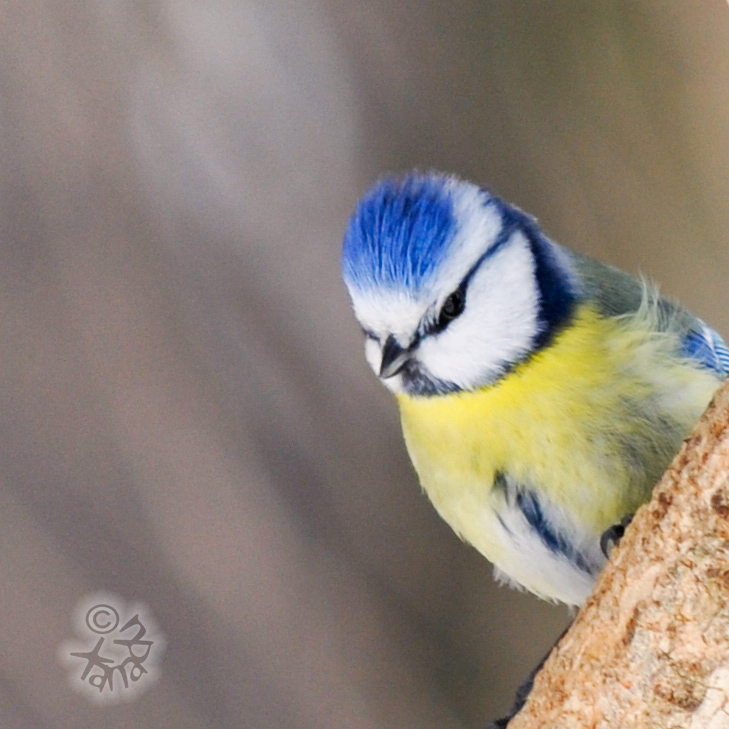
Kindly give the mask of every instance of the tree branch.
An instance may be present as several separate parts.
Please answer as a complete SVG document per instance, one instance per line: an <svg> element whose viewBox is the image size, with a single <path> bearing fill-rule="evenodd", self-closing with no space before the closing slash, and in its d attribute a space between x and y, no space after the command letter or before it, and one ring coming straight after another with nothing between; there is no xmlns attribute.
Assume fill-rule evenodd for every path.
<svg viewBox="0 0 729 729"><path fill-rule="evenodd" d="M652 501L640 508L574 623L547 660L522 711L510 722L509 729L557 728L561 729L653 727L703 729L729 728L729 382L721 388L654 491Z"/></svg>

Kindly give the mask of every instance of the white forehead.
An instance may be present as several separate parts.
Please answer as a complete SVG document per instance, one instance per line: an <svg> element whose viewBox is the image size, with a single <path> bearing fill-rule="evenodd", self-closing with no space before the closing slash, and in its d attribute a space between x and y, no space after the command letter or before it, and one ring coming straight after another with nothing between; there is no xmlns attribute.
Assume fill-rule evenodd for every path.
<svg viewBox="0 0 729 729"><path fill-rule="evenodd" d="M451 196L454 217L457 226L446 256L429 281L415 290L382 287L374 290L354 290L350 292L356 317L363 327L378 335L392 334L403 343L409 339L430 307L439 308L447 296L455 290L472 267L497 239L503 227L503 222L499 204L485 191L474 185L450 177L445 186L445 192Z"/></svg>

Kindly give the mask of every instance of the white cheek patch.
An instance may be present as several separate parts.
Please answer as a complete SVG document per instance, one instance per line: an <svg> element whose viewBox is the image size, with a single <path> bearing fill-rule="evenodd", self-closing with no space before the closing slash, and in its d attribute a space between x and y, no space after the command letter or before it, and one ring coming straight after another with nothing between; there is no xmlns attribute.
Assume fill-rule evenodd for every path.
<svg viewBox="0 0 729 729"><path fill-rule="evenodd" d="M538 318L539 298L532 253L524 236L518 232L511 241L484 261L473 276L466 291L466 304L464 312L450 323L441 333L425 338L418 347L418 357L428 372L438 379L455 384L464 389L471 389L495 379L509 366L528 353L539 330Z"/></svg>

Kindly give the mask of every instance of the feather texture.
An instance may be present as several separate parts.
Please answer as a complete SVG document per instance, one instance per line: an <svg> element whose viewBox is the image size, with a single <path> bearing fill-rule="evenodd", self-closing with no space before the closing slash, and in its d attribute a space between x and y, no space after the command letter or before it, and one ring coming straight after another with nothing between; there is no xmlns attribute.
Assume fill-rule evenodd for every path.
<svg viewBox="0 0 729 729"><path fill-rule="evenodd" d="M359 203L344 239L343 272L357 318L367 334L367 361L398 398L406 445L424 489L442 517L495 565L498 576L548 599L581 604L606 560L601 550L601 535L643 503L729 370L729 350L716 332L644 281L555 244L543 234L533 219L482 189L451 176L432 173L379 182Z"/></svg>

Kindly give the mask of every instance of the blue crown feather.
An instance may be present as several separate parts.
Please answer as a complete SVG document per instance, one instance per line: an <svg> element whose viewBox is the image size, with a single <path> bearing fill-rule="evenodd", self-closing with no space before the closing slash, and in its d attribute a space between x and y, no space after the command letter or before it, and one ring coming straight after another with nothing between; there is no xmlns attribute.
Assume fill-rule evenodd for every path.
<svg viewBox="0 0 729 729"><path fill-rule="evenodd" d="M363 197L353 214L344 238L342 265L345 282L351 287L364 291L380 288L385 288L416 292L429 282L443 260L458 228L451 193L447 186L450 178L433 175L413 174L401 179L390 177L379 182Z"/></svg>

